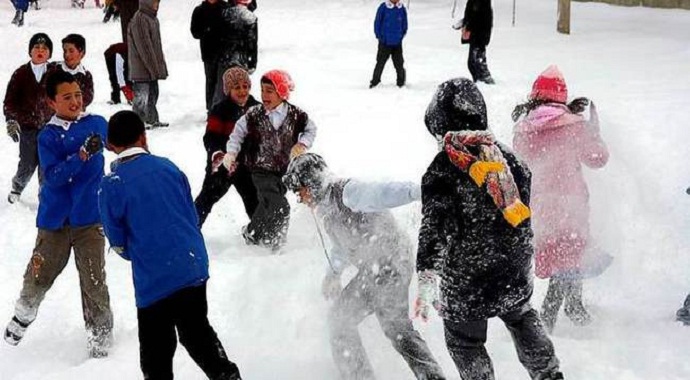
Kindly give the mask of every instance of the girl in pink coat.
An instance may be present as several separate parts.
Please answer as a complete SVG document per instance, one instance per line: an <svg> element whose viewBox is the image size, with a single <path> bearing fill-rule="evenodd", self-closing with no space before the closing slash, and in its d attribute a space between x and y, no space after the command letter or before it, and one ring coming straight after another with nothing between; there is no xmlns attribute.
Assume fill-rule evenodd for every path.
<svg viewBox="0 0 690 380"><path fill-rule="evenodd" d="M556 66L550 66L535 81L528 101L516 107L512 116L517 123L514 128L514 149L528 164L533 174L532 189L532 224L535 236L535 273L540 278L550 278L547 294L542 307L542 319L548 331L552 331L561 305L565 299L564 311L569 318L578 325L587 324L591 319L582 302L582 259L588 244L589 234L589 194L582 172L582 164L592 168L600 168L607 164L609 153L599 134L599 125L595 105L585 98L578 98L567 104L567 87L562 75ZM581 114L589 103L590 116L588 121ZM523 113L527 115L519 120Z"/></svg>

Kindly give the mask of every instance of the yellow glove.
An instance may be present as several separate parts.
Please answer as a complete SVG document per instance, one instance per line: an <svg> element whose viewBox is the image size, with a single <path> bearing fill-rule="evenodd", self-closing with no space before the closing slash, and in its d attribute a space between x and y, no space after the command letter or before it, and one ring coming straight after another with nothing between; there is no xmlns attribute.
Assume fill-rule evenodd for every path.
<svg viewBox="0 0 690 380"><path fill-rule="evenodd" d="M303 154L307 151L307 147L303 144L302 143L298 143L292 146L290 153L290 160L291 160Z"/></svg>

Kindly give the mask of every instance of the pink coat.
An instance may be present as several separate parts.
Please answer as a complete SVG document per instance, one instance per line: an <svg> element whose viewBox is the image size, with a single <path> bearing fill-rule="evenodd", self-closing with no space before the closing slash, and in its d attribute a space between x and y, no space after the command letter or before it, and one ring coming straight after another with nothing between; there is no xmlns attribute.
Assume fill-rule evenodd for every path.
<svg viewBox="0 0 690 380"><path fill-rule="evenodd" d="M550 102L533 110L514 127L514 148L517 154L526 161L533 174L531 198L532 222L535 234L536 256L536 275L541 278L547 278L559 273L564 273L578 269L589 237L589 194L582 172L582 163L591 168L601 168L607 163L609 155L606 146L599 135L596 113L587 122L582 115L571 113L565 105Z"/></svg>

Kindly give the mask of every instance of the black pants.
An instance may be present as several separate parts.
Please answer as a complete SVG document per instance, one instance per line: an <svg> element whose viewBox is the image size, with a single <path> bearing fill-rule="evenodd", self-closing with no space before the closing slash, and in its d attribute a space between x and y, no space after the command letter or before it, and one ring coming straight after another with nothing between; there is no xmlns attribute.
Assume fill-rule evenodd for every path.
<svg viewBox="0 0 690 380"><path fill-rule="evenodd" d="M380 83L383 70L390 56L392 56L392 60L396 71L397 78L396 83L399 87L405 85L406 76L404 66L403 68L404 62L402 45L396 46L387 46L380 42L379 42L376 60L376 63L371 82L372 85L376 85Z"/></svg>
<svg viewBox="0 0 690 380"><path fill-rule="evenodd" d="M554 346L548 337L542 325L537 312L527 303L522 307L500 316L511 334L520 361L527 370L532 379L549 378L551 374L557 373L559 368L559 362L555 354ZM487 337L487 320L460 322L444 320L445 334L446 343L450 354L456 365L462 380L495 380L492 363L484 345Z"/></svg>
<svg viewBox="0 0 690 380"><path fill-rule="evenodd" d="M214 59L209 62L204 62L205 79L205 95L206 107L207 111L210 111L215 103L215 95L218 79L218 59ZM221 77L221 83L222 81L222 75Z"/></svg>
<svg viewBox="0 0 690 380"><path fill-rule="evenodd" d="M177 344L176 330L179 335L179 341L187 350L190 356L211 380L231 380L239 379L239 371L236 365L229 360L215 332L208 322L207 314L206 284L200 286L185 288L145 308L139 308L137 312L140 348L140 364L145 380L173 380L172 363Z"/></svg>
<svg viewBox="0 0 690 380"><path fill-rule="evenodd" d="M373 370L364 349L357 327L368 315L375 314L384 333L395 349L405 360L417 379L432 380L445 380L441 367L437 363L422 337L414 328L408 314L408 289L411 276L410 271L394 269L384 276L374 274L371 270L361 269L359 273L348 283L329 311L329 323L332 354L342 379L365 380L374 379Z"/></svg>
<svg viewBox="0 0 690 380"><path fill-rule="evenodd" d="M471 43L468 58L468 68L472 77L473 81L483 81L492 78L488 67L486 56L486 45L480 45Z"/></svg>
<svg viewBox="0 0 690 380"><path fill-rule="evenodd" d="M583 283L581 278L577 276L554 276L550 278L547 292L542 305L542 310L541 317L547 331L551 333L555 326L560 308L565 301L564 311L571 321L577 325L586 325L591 321L591 317L584 306L582 294L583 288Z"/></svg>
<svg viewBox="0 0 690 380"><path fill-rule="evenodd" d="M229 177L227 171L222 165L216 173L212 173L211 158L213 153L211 145L208 140L215 137L207 135L204 136L204 142L207 152L207 159L206 174L203 182L201 191L194 201L199 219L199 226L203 225L212 208L229 190L233 184L242 199L248 217L251 218L257 208L258 202L257 191L253 183L251 175L244 165L240 164L234 173Z"/></svg>
<svg viewBox="0 0 690 380"><path fill-rule="evenodd" d="M153 124L159 122L159 115L156 107L159 95L159 89L158 80L142 82L134 82L133 87L135 93L132 110L147 124Z"/></svg>
<svg viewBox="0 0 690 380"><path fill-rule="evenodd" d="M278 173L260 172L254 172L252 175L252 180L257 191L258 203L247 229L247 235L253 243L269 246L276 248L284 244L289 224L290 206L285 196L287 189L282 181L282 175Z"/></svg>
<svg viewBox="0 0 690 380"><path fill-rule="evenodd" d="M20 131L19 152L19 161L16 173L12 180L12 191L21 194L36 171L39 165L38 149L37 142L38 130ZM42 174L39 169L39 185L42 181Z"/></svg>

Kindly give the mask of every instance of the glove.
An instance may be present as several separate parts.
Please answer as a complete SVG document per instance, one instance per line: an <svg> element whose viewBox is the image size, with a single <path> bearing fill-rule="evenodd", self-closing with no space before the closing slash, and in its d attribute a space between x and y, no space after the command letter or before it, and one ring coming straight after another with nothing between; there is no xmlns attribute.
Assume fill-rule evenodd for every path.
<svg viewBox="0 0 690 380"><path fill-rule="evenodd" d="M130 86L129 85L125 85L120 88L128 102L130 103L133 101L134 97L134 92Z"/></svg>
<svg viewBox="0 0 690 380"><path fill-rule="evenodd" d="M216 173L222 165L225 154L225 152L219 150L219 151L214 152L211 157L212 173Z"/></svg>
<svg viewBox="0 0 690 380"><path fill-rule="evenodd" d="M222 161L222 166L226 168L227 169L229 174L231 174L235 171L237 166L236 159L236 154L228 153L226 153L223 158Z"/></svg>
<svg viewBox="0 0 690 380"><path fill-rule="evenodd" d="M440 304L438 294L437 274L431 270L425 270L418 273L418 292L414 307L414 317L416 318L421 317L422 321L426 322L429 319L430 311L432 307L438 311L440 308Z"/></svg>
<svg viewBox="0 0 690 380"><path fill-rule="evenodd" d="M19 142L19 138L21 129L19 123L14 120L8 120L6 124L8 137L9 136L15 142Z"/></svg>
<svg viewBox="0 0 690 380"><path fill-rule="evenodd" d="M88 136L80 150L80 157L85 161L101 151L103 147L103 143L102 139L100 135L95 133Z"/></svg>
<svg viewBox="0 0 690 380"><path fill-rule="evenodd" d="M291 148L290 155L290 160L292 160L297 157L303 154L307 151L307 147L303 144L301 143L297 143Z"/></svg>
<svg viewBox="0 0 690 380"><path fill-rule="evenodd" d="M340 276L333 273L328 273L324 278L322 284L322 294L326 300L330 300L334 299L339 296L342 291L342 288L340 280Z"/></svg>

